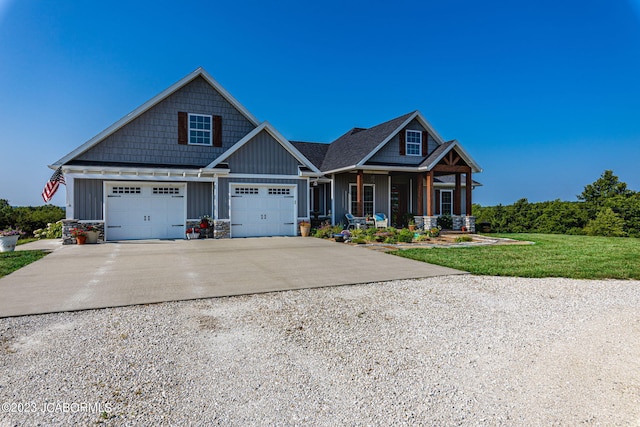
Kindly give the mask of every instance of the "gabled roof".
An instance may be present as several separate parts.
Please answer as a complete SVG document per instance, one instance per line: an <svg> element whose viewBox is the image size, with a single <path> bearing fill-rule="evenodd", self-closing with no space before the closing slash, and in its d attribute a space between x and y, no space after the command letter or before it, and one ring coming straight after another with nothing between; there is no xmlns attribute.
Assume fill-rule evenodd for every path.
<svg viewBox="0 0 640 427"><path fill-rule="evenodd" d="M54 169L64 164L88 150L147 111L195 79L201 77L211 85L215 90L241 113L250 122L255 126L260 125L258 119L254 116L201 67L197 69L137 108L65 156L50 167Z"/></svg>
<svg viewBox="0 0 640 427"><path fill-rule="evenodd" d="M399 127L413 113L409 113L378 125L368 129L358 128L353 128L343 135L331 143L322 165L322 170L328 172L340 169L356 166L375 149L386 138L399 128Z"/></svg>
<svg viewBox="0 0 640 427"><path fill-rule="evenodd" d="M353 128L332 143L329 148L321 169L328 173L335 171L358 167L363 165L381 149L400 131L415 119L425 128L438 144L442 144L444 141L427 120L417 110L368 129L358 128Z"/></svg>
<svg viewBox="0 0 640 427"><path fill-rule="evenodd" d="M446 154L453 150L455 150L460 156L471 168L474 173L478 173L482 171L480 167L468 154L462 147L456 139L442 144L427 157L419 166L419 170L423 170L428 171L432 169L443 159Z"/></svg>
<svg viewBox="0 0 640 427"><path fill-rule="evenodd" d="M295 158L305 167L312 171L315 174L321 175L320 170L308 159L290 142L272 126L269 122L265 121L222 154L204 169L211 169L222 163L261 132L266 131L277 141Z"/></svg>

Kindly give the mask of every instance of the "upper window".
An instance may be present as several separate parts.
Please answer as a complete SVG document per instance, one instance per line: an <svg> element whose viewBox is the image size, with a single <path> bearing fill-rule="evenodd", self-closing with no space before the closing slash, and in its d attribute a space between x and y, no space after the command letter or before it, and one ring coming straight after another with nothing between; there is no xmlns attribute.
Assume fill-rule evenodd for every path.
<svg viewBox="0 0 640 427"><path fill-rule="evenodd" d="M408 130L406 132L406 155L420 156L422 155L421 150L422 152L422 132L418 131Z"/></svg>
<svg viewBox="0 0 640 427"><path fill-rule="evenodd" d="M189 126L188 131L189 139L188 143L198 145L212 145L212 116L208 115L193 114L189 114Z"/></svg>

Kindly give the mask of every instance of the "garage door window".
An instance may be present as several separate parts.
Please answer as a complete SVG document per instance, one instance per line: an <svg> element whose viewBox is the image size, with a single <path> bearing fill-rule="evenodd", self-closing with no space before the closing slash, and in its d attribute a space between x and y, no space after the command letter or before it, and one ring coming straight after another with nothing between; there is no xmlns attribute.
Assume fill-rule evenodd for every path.
<svg viewBox="0 0 640 427"><path fill-rule="evenodd" d="M180 194L180 190L179 188L171 187L153 187L153 191L152 189L153 194L161 194L165 195L166 194L175 195L179 195Z"/></svg>
<svg viewBox="0 0 640 427"><path fill-rule="evenodd" d="M235 190L235 195L252 194L258 194L258 188L248 187L236 187Z"/></svg>
<svg viewBox="0 0 640 427"><path fill-rule="evenodd" d="M291 191L291 189L289 188L269 188L268 190L268 194L271 195L290 195Z"/></svg>
<svg viewBox="0 0 640 427"><path fill-rule="evenodd" d="M116 186L118 187L112 187L112 194L141 194L141 187Z"/></svg>

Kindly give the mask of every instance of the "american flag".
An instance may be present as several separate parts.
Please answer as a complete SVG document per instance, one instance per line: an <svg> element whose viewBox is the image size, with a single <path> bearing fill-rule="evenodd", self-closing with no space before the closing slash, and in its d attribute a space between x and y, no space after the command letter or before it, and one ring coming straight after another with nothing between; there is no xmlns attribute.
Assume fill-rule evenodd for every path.
<svg viewBox="0 0 640 427"><path fill-rule="evenodd" d="M53 174L49 180L46 184L42 192L42 196L45 203L49 202L56 192L58 188L60 183L64 184L66 185L62 170L60 166Z"/></svg>

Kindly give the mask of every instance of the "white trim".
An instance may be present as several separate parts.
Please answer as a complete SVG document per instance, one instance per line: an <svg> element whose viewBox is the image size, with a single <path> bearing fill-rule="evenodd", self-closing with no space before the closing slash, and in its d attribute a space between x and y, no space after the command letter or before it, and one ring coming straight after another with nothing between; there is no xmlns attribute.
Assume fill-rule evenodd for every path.
<svg viewBox="0 0 640 427"><path fill-rule="evenodd" d="M408 156L421 157L423 156L422 149L422 131L409 129L405 129L405 154ZM419 140L416 144L416 142L410 142L409 139L409 133L411 132L415 133L419 135ZM409 153L409 147L410 143L413 146L418 145L418 152L417 154L413 154Z"/></svg>
<svg viewBox="0 0 640 427"><path fill-rule="evenodd" d="M188 145L201 146L213 146L213 116L208 114L188 113L187 126ZM209 118L209 123L210 127L208 131L209 135L209 143L195 143L191 141L191 130L192 132L191 124L191 120L190 120L192 116L197 117L205 117ZM199 129L192 129L196 131L199 131ZM201 131L206 131L205 129Z"/></svg>
<svg viewBox="0 0 640 427"><path fill-rule="evenodd" d="M201 67L199 67L191 73L172 85L119 120L62 158L55 164L51 166L54 169L68 162L79 155L85 152L141 115L198 77L202 77L253 125L258 127L259 121L227 91Z"/></svg>
<svg viewBox="0 0 640 427"><path fill-rule="evenodd" d="M267 132L298 161L313 171L316 175L322 176L323 174L298 150L281 134L267 121L265 121L236 143L206 167L209 168L213 168L228 159L233 154L259 134L263 130Z"/></svg>
<svg viewBox="0 0 640 427"><path fill-rule="evenodd" d="M349 183L347 206L347 211L352 214L355 215L355 213L351 212L352 204L352 192L351 188L353 187L357 187L357 183ZM373 195L372 206L372 214L373 216L376 212L376 211L375 183L371 184L363 184L363 188L368 186L373 188L372 197ZM364 203L365 201L363 199L363 210L364 208ZM364 190L363 192L363 198L364 196Z"/></svg>
<svg viewBox="0 0 640 427"><path fill-rule="evenodd" d="M429 164L418 168L421 171L428 171L434 168L441 159L456 147L459 154L462 158L471 168L473 173L478 173L482 172L482 168L476 163L464 149L457 140L453 140L451 145L446 149Z"/></svg>
<svg viewBox="0 0 640 427"><path fill-rule="evenodd" d="M440 215L444 215L446 214L443 209L443 203L442 198L443 194L448 193L451 195L451 208L449 212L447 212L451 215L453 215L454 201L454 197L453 199L454 194L454 190L450 189L443 189L445 190L440 190L440 198L439 202L440 204Z"/></svg>
<svg viewBox="0 0 640 427"><path fill-rule="evenodd" d="M231 173L223 177L227 178L231 178L254 179L288 179L305 180L309 177L302 177L298 175L280 175L258 174L245 174L239 173L235 174Z"/></svg>
<svg viewBox="0 0 640 427"><path fill-rule="evenodd" d="M214 220L218 220L219 215L218 214L218 195L219 177L215 175L213 182L212 181L213 187L213 194L212 205L213 218Z"/></svg>
<svg viewBox="0 0 640 427"><path fill-rule="evenodd" d="M75 177L72 175L65 175L66 199L66 219L74 219L75 211L75 205L74 207L75 199L74 195L75 189Z"/></svg>

